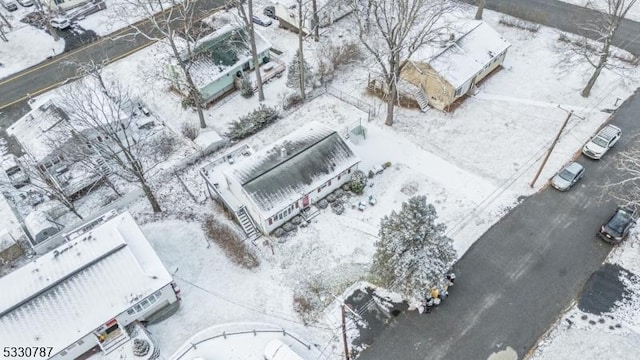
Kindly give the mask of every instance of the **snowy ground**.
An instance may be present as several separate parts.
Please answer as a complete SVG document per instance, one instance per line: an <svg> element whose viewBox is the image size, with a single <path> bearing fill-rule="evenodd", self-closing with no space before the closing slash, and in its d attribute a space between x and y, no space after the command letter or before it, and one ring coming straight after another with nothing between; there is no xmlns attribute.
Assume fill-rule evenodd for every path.
<svg viewBox="0 0 640 360"><path fill-rule="evenodd" d="M305 327L293 309L292 294L311 278L320 280L326 288L338 295L367 274L381 217L400 207L401 202L413 195L425 194L435 206L460 257L481 234L517 203L518 199L540 189L553 174L578 151L586 140L609 115L598 110L612 107L618 98L624 99L634 91L639 75L636 69L620 73L604 70L589 99L578 94L590 74L588 67L578 64L563 65L555 30L544 28L534 34L498 25L499 14L487 10L485 19L513 45L508 54L504 69L494 74L481 85L479 94L466 100L454 113L445 114L432 110L425 114L416 110L398 109L394 127L384 126L380 115L368 122L366 113L328 94L321 95L266 129L244 141L258 150L310 120L320 121L344 134L361 122L367 129L366 140L351 135L350 139L365 171L388 160L393 166L373 178L364 196L350 199L353 204L371 194L377 197L379 203L362 211L350 208L340 217L327 209L283 243L263 237L257 247L261 264L256 270L245 270L230 263L214 244L208 242L201 229L202 219L207 213L226 220L221 210L210 202L194 203L172 174L155 180L158 194L166 213L160 216L150 214L144 198L133 204L131 208L162 260L174 274L182 291L183 301L177 313L165 321L149 327L166 358L193 335L211 326L228 322L265 322L291 329L319 346L323 359L339 358L341 352L336 324L337 308L329 308L323 321ZM196 112L182 110L178 96L168 91L168 84L149 69L161 69L167 54L160 43L110 65L105 73L129 84L164 123L179 134L183 122L197 122ZM258 107L257 96L247 99L235 94L206 110L207 131L225 132L230 122ZM381 102L366 93L367 65L359 63L341 70L331 86L378 109L382 108ZM558 105L575 110L580 117L573 117L534 189L528 186L544 153L567 114ZM282 52L281 58L287 64L295 51L296 35L273 26L259 30ZM265 85L266 105L281 105L282 94L288 93L285 76ZM196 166L179 173L199 201L205 199L205 188ZM352 36L349 20L345 19L334 25L323 37L344 42ZM309 41L307 52L312 63L317 56L314 52L315 43ZM471 18L472 8L463 16Z"/></svg>
<svg viewBox="0 0 640 360"><path fill-rule="evenodd" d="M607 0L560 0L560 1L580 6L585 6L593 9L604 10L606 13L606 8ZM628 19L635 21L640 21L640 3L635 3L630 9L626 17ZM625 1L625 5L629 3L629 1Z"/></svg>

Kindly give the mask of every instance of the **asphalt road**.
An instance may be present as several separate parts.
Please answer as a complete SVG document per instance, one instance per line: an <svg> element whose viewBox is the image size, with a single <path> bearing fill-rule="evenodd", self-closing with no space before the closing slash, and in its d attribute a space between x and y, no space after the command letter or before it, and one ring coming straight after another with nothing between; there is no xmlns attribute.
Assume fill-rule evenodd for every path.
<svg viewBox="0 0 640 360"><path fill-rule="evenodd" d="M486 4L485 8L493 10L572 33L579 34L595 39L600 37L595 32L584 31L584 24L592 24L597 18L597 12L581 7L554 0L486 0ZM622 23L614 40L615 45L628 51L640 57L640 23L625 19ZM476 0L461 0L471 4L476 4Z"/></svg>
<svg viewBox="0 0 640 360"><path fill-rule="evenodd" d="M565 194L550 188L529 197L483 235L460 260L456 266L458 277L446 301L431 314L423 315L412 312L400 315L359 358L363 360L412 359L486 359L492 354L511 346L521 359L559 314L567 307L580 291L591 274L598 269L611 249L610 245L596 238L596 231L618 205L612 200L600 200L605 179L619 177L615 170L616 154L630 145L637 130L637 117L640 112L640 94L637 92L618 109L612 121L623 129L623 135L617 145L599 162L580 156L578 161L586 167L585 177L575 188Z"/></svg>
<svg viewBox="0 0 640 360"><path fill-rule="evenodd" d="M7 78L0 80L0 110L24 100L29 96L35 96L58 86L76 75L77 65L92 60L97 63L114 61L155 42L139 34L134 28L128 27L98 40L82 48L62 54ZM200 0L195 4L197 17L202 17L218 8L223 4L224 0ZM156 35L147 21L143 21L138 25L146 33Z"/></svg>

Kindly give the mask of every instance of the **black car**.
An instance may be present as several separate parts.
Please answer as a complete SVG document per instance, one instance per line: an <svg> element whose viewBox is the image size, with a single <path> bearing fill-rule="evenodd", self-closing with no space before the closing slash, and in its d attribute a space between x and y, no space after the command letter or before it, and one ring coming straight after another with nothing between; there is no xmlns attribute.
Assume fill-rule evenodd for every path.
<svg viewBox="0 0 640 360"><path fill-rule="evenodd" d="M604 225L602 225L598 234L601 239L612 244L616 244L623 240L628 234L631 228L636 222L634 211L625 207L618 207L615 212Z"/></svg>

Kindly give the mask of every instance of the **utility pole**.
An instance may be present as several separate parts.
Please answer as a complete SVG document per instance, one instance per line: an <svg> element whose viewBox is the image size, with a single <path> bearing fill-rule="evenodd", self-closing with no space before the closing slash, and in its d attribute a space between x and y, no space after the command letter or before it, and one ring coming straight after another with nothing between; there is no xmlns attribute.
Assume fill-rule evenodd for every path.
<svg viewBox="0 0 640 360"><path fill-rule="evenodd" d="M339 302L341 306L341 324L343 341L344 347L345 359L348 360L350 359L349 353L349 349L347 340L346 321L346 310L348 310L352 315L358 319L362 320L362 317L358 313L354 312L351 308L346 305L342 299L333 294L331 294L335 299L335 300Z"/></svg>
<svg viewBox="0 0 640 360"><path fill-rule="evenodd" d="M350 359L349 354L349 350L347 340L346 320L345 311L345 305L343 302L341 305L341 312L342 330L342 334L344 347L345 359L348 360Z"/></svg>
<svg viewBox="0 0 640 360"><path fill-rule="evenodd" d="M551 154L562 133L569 121L573 114L573 110L571 110L568 114L562 126L558 132L549 149L544 159L533 180L529 186L533 188L536 182Z"/></svg>

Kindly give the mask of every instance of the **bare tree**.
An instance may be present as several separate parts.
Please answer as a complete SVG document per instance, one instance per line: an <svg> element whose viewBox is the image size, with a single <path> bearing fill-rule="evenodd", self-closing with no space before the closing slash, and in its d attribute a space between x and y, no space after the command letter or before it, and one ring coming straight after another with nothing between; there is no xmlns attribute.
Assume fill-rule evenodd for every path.
<svg viewBox="0 0 640 360"><path fill-rule="evenodd" d="M259 101L264 101L264 95L262 77L260 70L260 60L256 45L254 24L252 20L253 14L253 0L247 0L247 10L243 5L244 0L232 0L230 1L238 10L238 14L243 22L248 34L248 42L252 54L252 58L255 71L257 85L259 97Z"/></svg>
<svg viewBox="0 0 640 360"><path fill-rule="evenodd" d="M102 68L94 64L89 64L83 68L87 76L75 82L64 89L62 105L69 118L64 125L76 140L76 152L87 156L98 156L106 161L114 169L113 174L130 183L137 184L142 189L154 212L160 212L161 208L151 187L150 180L158 165L162 160L152 144L151 140L155 134L153 131L141 131L135 127L133 116L133 99L125 87L115 81L105 81L101 72Z"/></svg>
<svg viewBox="0 0 640 360"><path fill-rule="evenodd" d="M300 69L299 74L299 79L300 83L299 87L300 91L300 97L303 103L306 98L305 84L306 84L305 74L304 47L304 32L303 1L299 0L297 5L298 9L298 58L299 64L298 69Z"/></svg>
<svg viewBox="0 0 640 360"><path fill-rule="evenodd" d="M633 145L628 149L618 154L618 159L616 164L617 174L623 174L622 180L609 181L604 187L605 191L602 196L610 196L623 203L638 210L640 209L640 134L637 134L632 141L628 143Z"/></svg>
<svg viewBox="0 0 640 360"><path fill-rule="evenodd" d="M47 168L38 162L28 148L23 148L24 154L20 159L21 168L29 178L30 185L50 198L59 202L80 219L83 219L75 205L73 200L68 192L66 187L54 176L50 172Z"/></svg>
<svg viewBox="0 0 640 360"><path fill-rule="evenodd" d="M607 67L611 52L612 43L622 21L626 16L629 10L636 4L637 0L598 0L601 8L597 8L598 12L595 12L596 20L580 26L586 31L596 35L602 46L596 51L586 48L581 53L586 60L594 69L594 71L581 93L582 97L588 97L602 70Z"/></svg>
<svg viewBox="0 0 640 360"><path fill-rule="evenodd" d="M148 18L149 27L135 24L131 25L140 34L151 40L161 41L169 45L171 52L171 56L177 64L184 76L184 81L179 81L178 87L185 87L187 91L187 103L191 103L197 111L201 128L207 128L203 110L203 101L202 96L190 72L192 62L201 33L198 31L196 7L198 0L122 0L124 5L133 5L136 11ZM121 7L120 16L126 19L131 13L130 7Z"/></svg>
<svg viewBox="0 0 640 360"><path fill-rule="evenodd" d="M475 16L475 20L482 20L483 11L485 6L485 0L478 0L477 3L478 8L476 13Z"/></svg>
<svg viewBox="0 0 640 360"><path fill-rule="evenodd" d="M402 69L410 62L407 61L415 52L426 44L439 39L445 34L447 27L444 16L450 13L459 6L456 2L436 0L398 0L394 1L376 0L369 0L366 7L356 7L356 21L358 26L359 38L364 46L373 57L374 62L378 68L387 92L387 112L385 124L389 126L393 125L395 104L398 97L398 90L397 86Z"/></svg>
<svg viewBox="0 0 640 360"><path fill-rule="evenodd" d="M314 39L317 43L319 40L319 27L320 29L319 22L320 24L319 18L317 4L317 0L312 0L312 9L313 23Z"/></svg>
<svg viewBox="0 0 640 360"><path fill-rule="evenodd" d="M39 12L43 14L44 22L45 20L45 25L47 28L49 32L53 37L55 42L59 40L59 36L56 30L52 27L50 22L51 18L51 9L48 7L43 7L41 3L41 0L35 0L34 2Z"/></svg>

